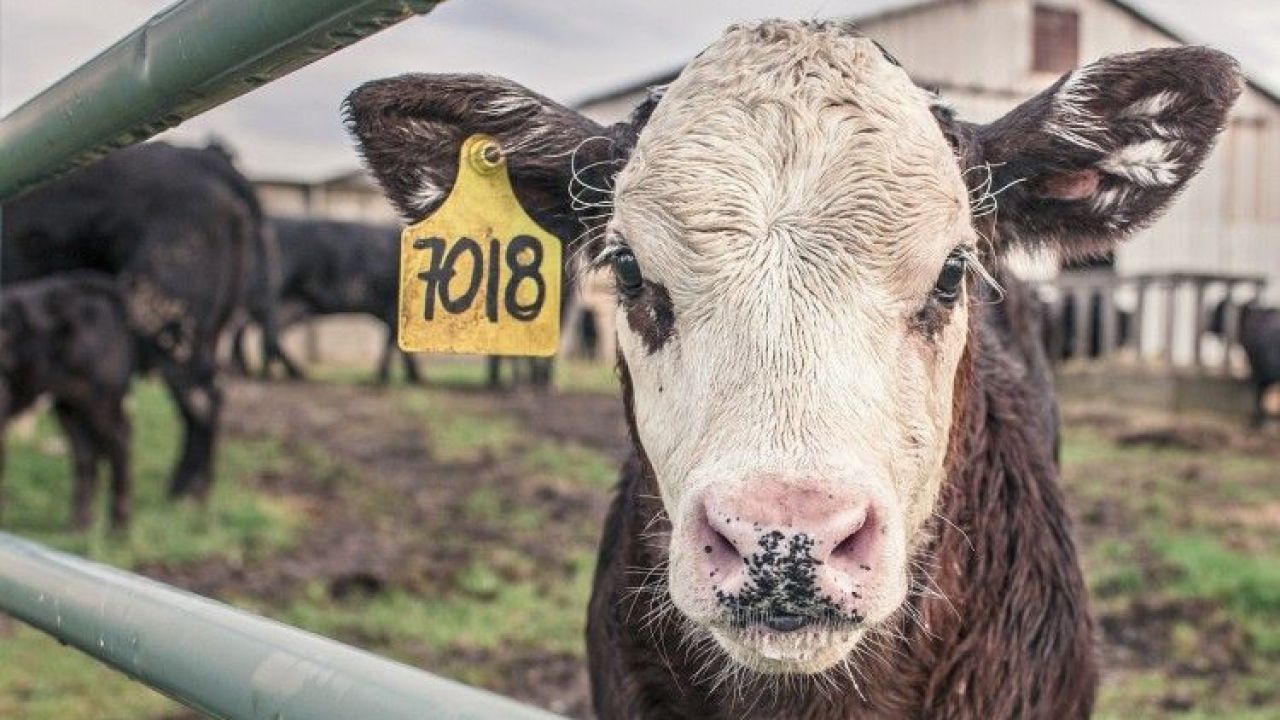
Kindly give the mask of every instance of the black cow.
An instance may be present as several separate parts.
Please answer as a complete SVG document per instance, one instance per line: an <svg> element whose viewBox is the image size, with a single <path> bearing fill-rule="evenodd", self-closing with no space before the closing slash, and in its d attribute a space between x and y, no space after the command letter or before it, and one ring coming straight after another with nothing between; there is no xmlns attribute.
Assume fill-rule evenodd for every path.
<svg viewBox="0 0 1280 720"><path fill-rule="evenodd" d="M263 326L263 309L275 307L280 329L309 317L348 313L368 314L385 324L387 333L378 371L378 381L385 384L389 379L392 357L396 352L399 232L398 227L329 220L279 218L271 220L277 259L275 272L256 272L249 305L251 321ZM293 360L271 339L273 334L263 327L264 344L262 374L269 375L273 363L279 362L291 378L301 378L302 374ZM234 331L232 346L233 362L242 373L249 371L243 345L248 321ZM409 382L420 382L420 375L414 358L406 353L399 353Z"/></svg>
<svg viewBox="0 0 1280 720"><path fill-rule="evenodd" d="M1259 427L1268 419L1264 401L1267 390L1273 385L1280 382L1280 308L1263 307L1252 301L1238 308L1237 338L1244 350L1250 366L1251 381L1255 388L1256 402L1253 423ZM1224 337L1227 324L1227 312L1228 302L1224 300L1216 306L1211 315L1207 331Z"/></svg>
<svg viewBox="0 0 1280 720"><path fill-rule="evenodd" d="M215 383L214 347L224 324L242 299L245 274L262 254L261 211L249 182L237 172L222 148L181 148L162 143L148 143L117 151L103 160L6 203L3 209L3 283L17 282L77 269L93 269L114 275L124 294L131 329L137 340L139 369L157 369L170 388L186 427L181 457L171 477L171 495L205 497L211 485L213 450L222 397Z"/></svg>
<svg viewBox="0 0 1280 720"><path fill-rule="evenodd" d="M123 407L133 366L133 343L129 331L124 303L111 276L85 270L7 287L0 295L0 433L10 418L31 406L42 394L52 397L56 414L69 440L74 464L73 525L79 529L90 525L98 462L104 458L110 465L112 481L110 516L113 528L124 528L129 521L131 486L129 462L130 424Z"/></svg>

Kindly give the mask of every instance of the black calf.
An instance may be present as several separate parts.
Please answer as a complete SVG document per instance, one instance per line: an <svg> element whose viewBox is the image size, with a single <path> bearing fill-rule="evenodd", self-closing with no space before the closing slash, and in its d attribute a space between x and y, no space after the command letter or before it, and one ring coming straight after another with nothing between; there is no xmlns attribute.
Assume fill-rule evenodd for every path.
<svg viewBox="0 0 1280 720"><path fill-rule="evenodd" d="M74 463L73 526L85 529L91 522L98 462L107 459L112 473L110 515L113 528L126 527L130 513L131 480L129 462L130 422L123 408L133 366L132 340L128 329L124 303L110 275L81 271L16 285L0 293L0 429L42 395L49 395L70 444Z"/></svg>

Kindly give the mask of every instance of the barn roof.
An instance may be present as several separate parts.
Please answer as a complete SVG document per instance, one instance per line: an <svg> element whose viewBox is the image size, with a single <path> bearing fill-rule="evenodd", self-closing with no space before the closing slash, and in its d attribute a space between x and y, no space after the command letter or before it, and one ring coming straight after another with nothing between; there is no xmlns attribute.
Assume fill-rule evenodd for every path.
<svg viewBox="0 0 1280 720"><path fill-rule="evenodd" d="M683 64L637 81L626 84L599 94L589 96L574 103L575 108L617 100L656 85L662 85L673 81L683 69ZM1108 4L1120 10L1135 20L1148 26L1181 44L1197 44L1164 22L1152 16L1128 0L1102 0ZM865 23L876 22L930 11L942 4L968 0L921 0L912 4L903 5L852 17L855 22ZM1242 68L1248 87L1280 106L1280 94L1258 81Z"/></svg>
<svg viewBox="0 0 1280 720"><path fill-rule="evenodd" d="M1136 20L1146 24L1157 31L1182 44L1197 44L1197 41L1190 40L1180 32L1171 28L1168 24L1151 16L1127 0L1103 0ZM1241 68L1248 86L1274 103L1280 104L1280 94L1274 90L1251 77L1246 68Z"/></svg>

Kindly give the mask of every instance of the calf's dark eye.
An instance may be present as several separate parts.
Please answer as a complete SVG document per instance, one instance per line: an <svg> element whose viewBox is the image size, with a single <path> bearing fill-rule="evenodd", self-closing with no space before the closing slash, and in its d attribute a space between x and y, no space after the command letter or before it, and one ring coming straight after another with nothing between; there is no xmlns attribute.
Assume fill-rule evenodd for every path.
<svg viewBox="0 0 1280 720"><path fill-rule="evenodd" d="M958 252L952 252L945 261L932 291L935 298L946 304L953 304L958 297L964 280L967 264L964 255Z"/></svg>
<svg viewBox="0 0 1280 720"><path fill-rule="evenodd" d="M628 249L621 249L614 253L611 259L613 269L618 286L622 293L629 296L636 296L643 290L644 280L637 261L633 253Z"/></svg>

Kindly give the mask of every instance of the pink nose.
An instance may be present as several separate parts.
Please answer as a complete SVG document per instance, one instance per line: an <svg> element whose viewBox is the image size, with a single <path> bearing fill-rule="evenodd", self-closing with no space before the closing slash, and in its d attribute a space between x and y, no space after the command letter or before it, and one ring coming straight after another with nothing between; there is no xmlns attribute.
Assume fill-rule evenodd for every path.
<svg viewBox="0 0 1280 720"><path fill-rule="evenodd" d="M711 492L706 496L697 529L698 555L703 559L704 577L710 580L716 596L729 612L757 616L774 629L785 630L804 626L794 618L812 613L855 615L864 588L871 582L880 553L881 523L874 504L865 494L822 487L818 484L775 481L748 484L728 492ZM750 598L750 607L742 607L742 597Z"/></svg>

